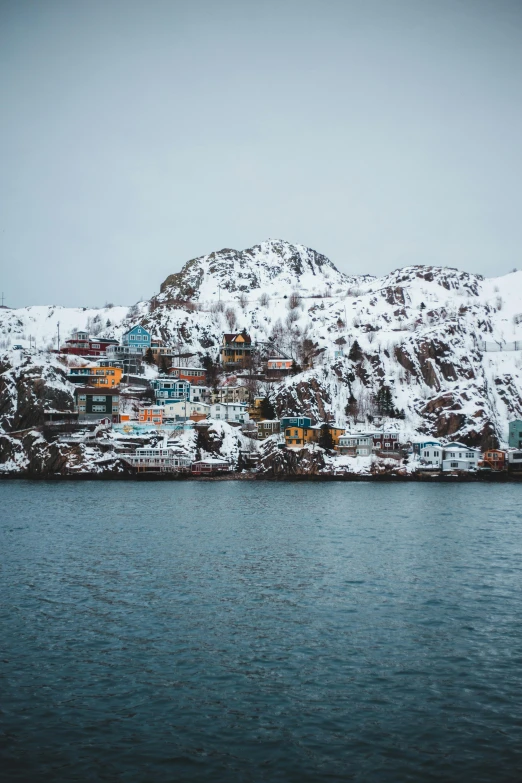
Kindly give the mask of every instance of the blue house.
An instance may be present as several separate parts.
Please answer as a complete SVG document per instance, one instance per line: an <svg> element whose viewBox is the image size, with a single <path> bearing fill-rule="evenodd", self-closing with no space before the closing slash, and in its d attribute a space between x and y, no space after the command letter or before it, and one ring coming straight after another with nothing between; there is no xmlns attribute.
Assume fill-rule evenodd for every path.
<svg viewBox="0 0 522 783"><path fill-rule="evenodd" d="M151 386L154 391L156 404L162 405L168 402L183 400L190 401L191 397L191 386L190 382L173 378L159 378L151 381Z"/></svg>
<svg viewBox="0 0 522 783"><path fill-rule="evenodd" d="M420 439L412 441L412 449L413 453L419 456L421 455L424 449L442 448L440 441L432 439L427 438L425 439Z"/></svg>
<svg viewBox="0 0 522 783"><path fill-rule="evenodd" d="M522 448L522 420L515 420L509 423L509 432L508 443L510 448L514 448L518 449Z"/></svg>
<svg viewBox="0 0 522 783"><path fill-rule="evenodd" d="M298 417L294 416L286 416L281 418L280 423L280 430L283 431L288 427L298 427L311 428L311 418L302 416Z"/></svg>
<svg viewBox="0 0 522 783"><path fill-rule="evenodd" d="M122 346L129 348L131 353L142 353L151 346L151 333L141 325L136 325L123 334L122 339Z"/></svg>

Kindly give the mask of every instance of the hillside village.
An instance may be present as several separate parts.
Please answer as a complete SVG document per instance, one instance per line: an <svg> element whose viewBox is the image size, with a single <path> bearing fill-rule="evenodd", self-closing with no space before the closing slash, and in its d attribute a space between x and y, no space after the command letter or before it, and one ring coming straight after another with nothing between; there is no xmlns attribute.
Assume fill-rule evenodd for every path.
<svg viewBox="0 0 522 783"><path fill-rule="evenodd" d="M169 276L152 299L127 308L110 306L97 310L39 307L0 310L0 475L213 476L222 474L267 477L304 476L456 476L522 472L522 304L522 272L491 280L450 269L408 267L381 278L343 276L327 258L305 247L271 240L243 252L227 250L187 262L180 272Z"/></svg>

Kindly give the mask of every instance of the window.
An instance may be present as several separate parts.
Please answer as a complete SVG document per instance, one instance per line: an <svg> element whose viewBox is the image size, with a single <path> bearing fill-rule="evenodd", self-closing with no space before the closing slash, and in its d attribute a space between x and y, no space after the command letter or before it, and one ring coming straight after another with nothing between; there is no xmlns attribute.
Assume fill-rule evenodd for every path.
<svg viewBox="0 0 522 783"><path fill-rule="evenodd" d="M95 412L106 412L106 406L104 405L93 405L92 407L92 411Z"/></svg>
<svg viewBox="0 0 522 783"><path fill-rule="evenodd" d="M101 402L105 403L106 401L106 397L104 396L99 396L95 395L92 397L92 401L95 402Z"/></svg>
<svg viewBox="0 0 522 783"><path fill-rule="evenodd" d="M450 467L454 468L458 468L458 462L454 462L456 461L452 462L451 461Z"/></svg>
<svg viewBox="0 0 522 783"><path fill-rule="evenodd" d="M79 408L80 412L85 412L86 408L85 405L80 405Z"/></svg>

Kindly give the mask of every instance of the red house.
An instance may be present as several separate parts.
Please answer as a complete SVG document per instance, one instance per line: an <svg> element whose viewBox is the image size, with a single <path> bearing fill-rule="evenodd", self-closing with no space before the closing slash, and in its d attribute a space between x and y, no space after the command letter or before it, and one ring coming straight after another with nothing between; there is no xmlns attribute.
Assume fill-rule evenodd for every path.
<svg viewBox="0 0 522 783"><path fill-rule="evenodd" d="M373 433L373 449L379 451L385 451L394 452L399 450L399 441L397 433L386 433L380 432L378 433Z"/></svg>
<svg viewBox="0 0 522 783"><path fill-rule="evenodd" d="M172 366L168 371L170 375L180 380L184 380L189 382L193 385L206 385L206 371L202 368L178 367Z"/></svg>
<svg viewBox="0 0 522 783"><path fill-rule="evenodd" d="M100 338L102 339L91 338L87 332L83 331L77 331L72 333L72 337L65 341L65 345L60 347L60 353L65 354L83 356L101 356L105 355L109 345L118 345L118 341L110 338Z"/></svg>

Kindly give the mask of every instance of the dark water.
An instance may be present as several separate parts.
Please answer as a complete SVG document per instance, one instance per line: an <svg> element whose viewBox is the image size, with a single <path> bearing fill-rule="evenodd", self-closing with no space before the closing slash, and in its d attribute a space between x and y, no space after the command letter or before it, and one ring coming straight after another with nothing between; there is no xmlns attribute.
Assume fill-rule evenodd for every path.
<svg viewBox="0 0 522 783"><path fill-rule="evenodd" d="M0 484L0 755L2 780L59 781L522 781L522 490L521 486L221 483L151 484L88 483L59 485L6 481Z"/></svg>

